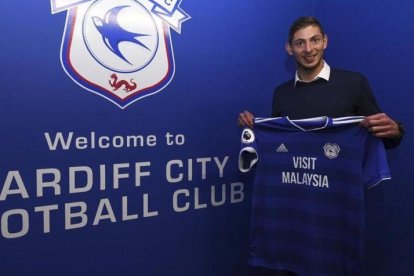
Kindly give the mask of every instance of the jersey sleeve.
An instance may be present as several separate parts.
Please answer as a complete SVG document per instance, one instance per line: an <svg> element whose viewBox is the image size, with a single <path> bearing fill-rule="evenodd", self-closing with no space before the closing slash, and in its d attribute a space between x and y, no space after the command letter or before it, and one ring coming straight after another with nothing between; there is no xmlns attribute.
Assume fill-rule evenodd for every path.
<svg viewBox="0 0 414 276"><path fill-rule="evenodd" d="M371 188L377 185L384 180L391 179L391 175L388 164L386 152L382 140L369 135L366 145L365 152L365 157L363 163L363 177L364 183L366 188Z"/></svg>
<svg viewBox="0 0 414 276"><path fill-rule="evenodd" d="M255 165L258 160L257 147L255 135L253 131L249 128L245 128L242 132L241 137L241 149L239 155L239 170L242 172L248 172Z"/></svg>

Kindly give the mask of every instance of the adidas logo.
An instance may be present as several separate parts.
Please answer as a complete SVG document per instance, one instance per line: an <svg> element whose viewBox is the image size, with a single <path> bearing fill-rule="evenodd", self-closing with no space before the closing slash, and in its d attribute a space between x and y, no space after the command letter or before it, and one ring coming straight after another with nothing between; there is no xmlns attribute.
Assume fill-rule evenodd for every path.
<svg viewBox="0 0 414 276"><path fill-rule="evenodd" d="M284 143L280 144L278 148L277 147L276 152L288 152L288 150Z"/></svg>

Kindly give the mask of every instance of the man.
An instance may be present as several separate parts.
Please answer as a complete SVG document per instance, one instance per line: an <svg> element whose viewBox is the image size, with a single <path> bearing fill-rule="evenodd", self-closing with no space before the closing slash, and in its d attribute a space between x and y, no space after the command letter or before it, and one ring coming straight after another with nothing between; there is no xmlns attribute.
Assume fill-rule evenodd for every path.
<svg viewBox="0 0 414 276"><path fill-rule="evenodd" d="M359 73L330 68L323 58L324 51L328 44L328 38L318 20L313 17L299 17L292 25L289 32L289 37L286 47L287 53L295 58L297 67L295 78L277 87L274 92L272 107L272 117L278 117L287 116L291 119L303 119L324 116L335 118L350 116L366 116L360 124L375 136L383 139L386 148L392 148L398 146L404 134L403 126L392 119L379 108L373 95L367 79ZM289 271L258 268L251 271L252 275L296 275ZM241 126L254 127L254 115L247 110L239 114L238 123Z"/></svg>
<svg viewBox="0 0 414 276"><path fill-rule="evenodd" d="M286 44L286 50L288 54L294 56L297 66L295 78L277 87L274 93L272 111L272 117L288 116L292 119L300 119L320 116L339 117L358 115L367 116L360 124L366 128L376 137L384 138L386 148L393 148L399 144L404 133L402 126L380 110L373 95L366 78L358 73L333 69L324 61L323 55L328 43L328 38L318 20L313 17L299 17L292 25L289 32L289 40ZM238 125L253 127L254 115L247 110L239 114Z"/></svg>

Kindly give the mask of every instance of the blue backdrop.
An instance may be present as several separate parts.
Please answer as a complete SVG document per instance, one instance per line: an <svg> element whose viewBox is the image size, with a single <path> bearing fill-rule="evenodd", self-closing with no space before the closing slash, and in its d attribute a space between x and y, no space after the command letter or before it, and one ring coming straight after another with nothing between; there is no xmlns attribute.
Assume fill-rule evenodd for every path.
<svg viewBox="0 0 414 276"><path fill-rule="evenodd" d="M165 44L167 57L160 57L159 63L170 68L145 89L140 73L148 69L151 76L160 72L148 66L144 69L127 73L113 71L131 85L131 75L141 91L118 102L107 82L111 80L99 62L90 58L82 41L65 44L65 33L75 39L77 29L66 25L66 19L82 19L82 6L93 5L117 6L118 2L112 0L90 1L8 1L0 11L0 28L2 36L0 47L0 120L1 130L0 159L0 254L2 275L25 275L35 272L40 275L93 275L99 273L107 275L246 275L246 270L251 192L251 176L241 176L237 169L239 130L235 123L239 112L246 109L260 116L270 116L272 92L275 86L293 76L295 63L283 51L290 23L299 15L316 15L324 24L329 37L326 58L330 66L363 72L369 79L381 107L392 117L404 122L407 133L401 147L388 153L393 179L371 190L367 196L367 275L409 274L414 272L411 257L414 253L412 184L409 177L410 157L414 153L411 141L413 110L409 105L414 101L408 85L410 68L414 61L411 53L414 3L408 0L390 1L333 1L277 0L222 1L190 0L175 1L121 0L120 5L132 5L137 13L144 6L166 8L168 3L175 3L175 14L182 25L168 25L149 9L155 21L162 25L159 47ZM73 58L60 49L70 48ZM103 49L107 44L98 37ZM98 25L98 18L89 18Z"/></svg>
<svg viewBox="0 0 414 276"><path fill-rule="evenodd" d="M327 32L331 34L329 43L328 58L329 62L339 67L352 69L363 72L369 79L381 108L393 118L404 122L407 135L399 148L389 151L389 162L392 172L392 180L381 185L367 193L367 244L366 248L367 268L368 275L393 275L412 274L414 270L412 259L414 252L414 220L412 195L414 190L410 172L411 168L411 160L414 153L412 138L413 125L412 120L414 113L412 106L414 99L409 82L410 77L409 70L414 61L414 57L411 53L413 40L414 27L412 20L414 4L409 1L316 1L316 14L327 26Z"/></svg>

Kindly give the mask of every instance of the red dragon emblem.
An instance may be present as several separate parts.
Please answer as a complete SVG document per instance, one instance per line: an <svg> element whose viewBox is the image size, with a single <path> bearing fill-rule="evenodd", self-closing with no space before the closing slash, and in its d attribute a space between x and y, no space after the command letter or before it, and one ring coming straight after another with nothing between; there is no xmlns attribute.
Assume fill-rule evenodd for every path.
<svg viewBox="0 0 414 276"><path fill-rule="evenodd" d="M125 80L118 80L118 76L114 73L111 75L112 83L110 79L109 82L110 86L114 89L112 90L115 91L124 86L124 88L123 90L127 92L130 92L136 89L137 88L137 84L131 78L130 82L129 82Z"/></svg>

